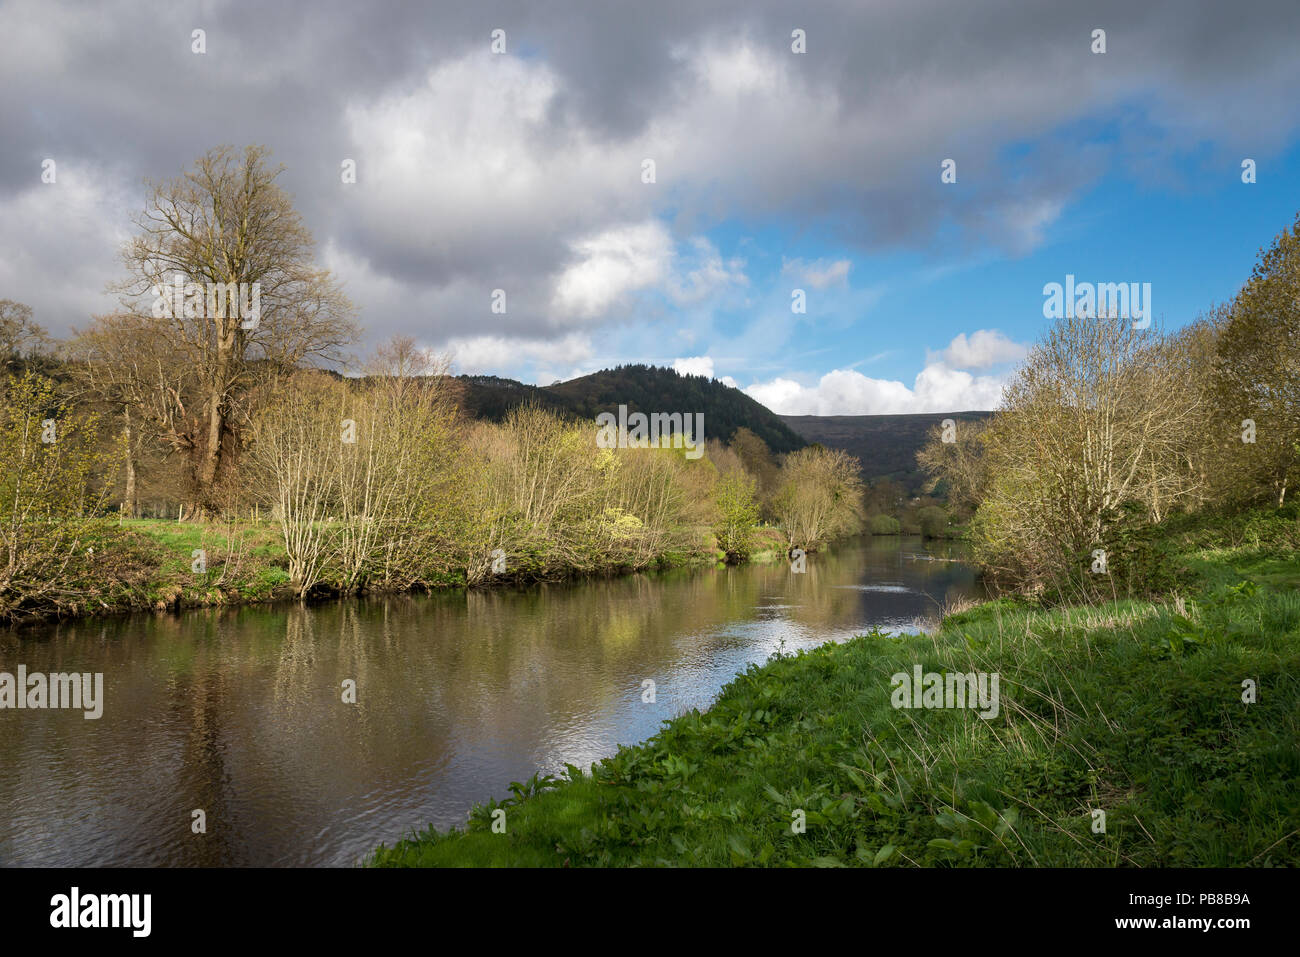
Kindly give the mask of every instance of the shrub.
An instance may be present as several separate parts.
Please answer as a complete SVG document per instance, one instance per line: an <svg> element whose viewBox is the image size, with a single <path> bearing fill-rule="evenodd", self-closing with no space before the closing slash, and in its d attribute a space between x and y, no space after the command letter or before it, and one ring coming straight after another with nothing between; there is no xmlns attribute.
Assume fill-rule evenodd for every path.
<svg viewBox="0 0 1300 957"><path fill-rule="evenodd" d="M871 535L899 535L901 530L900 522L894 517L882 514L870 516L868 523L868 530Z"/></svg>
<svg viewBox="0 0 1300 957"><path fill-rule="evenodd" d="M919 523L922 536L926 538L941 538L946 536L948 523L948 518L945 510L937 506L927 506L919 510L917 517Z"/></svg>

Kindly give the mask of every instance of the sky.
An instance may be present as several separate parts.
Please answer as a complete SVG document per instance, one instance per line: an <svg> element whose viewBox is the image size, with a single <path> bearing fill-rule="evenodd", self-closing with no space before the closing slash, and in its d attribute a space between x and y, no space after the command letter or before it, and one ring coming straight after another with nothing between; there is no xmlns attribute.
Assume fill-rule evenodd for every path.
<svg viewBox="0 0 1300 957"><path fill-rule="evenodd" d="M1259 253L1300 211L1300 4L1254 2L929 3L922 0L793 3L684 0L474 3L120 3L0 0L0 297L27 303L50 332L62 336L116 305L106 286L124 275L119 253L144 205L146 180L173 179L213 146L263 144L285 168L279 179L317 241L316 258L344 283L370 347L399 332L452 357L457 372L506 376L541 385L634 361L720 378L783 414L863 414L994 409L1007 376L1046 327L1044 286L1065 281L1148 283L1155 322L1173 329L1236 293Z"/></svg>

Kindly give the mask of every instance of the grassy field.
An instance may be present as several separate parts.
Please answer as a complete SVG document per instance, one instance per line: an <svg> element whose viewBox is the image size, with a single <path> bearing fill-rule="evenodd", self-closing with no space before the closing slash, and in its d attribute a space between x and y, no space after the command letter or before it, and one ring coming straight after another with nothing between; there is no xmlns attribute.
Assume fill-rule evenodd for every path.
<svg viewBox="0 0 1300 957"><path fill-rule="evenodd" d="M1300 528L1294 508L1222 518L1179 519L1153 534L1144 551L1159 593L1090 606L1046 608L1005 598L947 617L936 635L899 638L876 634L772 660L733 679L710 710L668 721L657 735L584 771L569 765L567 780L535 779L512 786L510 795L473 808L465 831L419 833L376 851L369 863L378 866L1271 866L1300 862ZM894 709L890 676L918 665L928 672L986 672L1000 677L1000 714L988 721L969 709ZM1242 701L1247 680L1257 688L1254 704Z"/></svg>

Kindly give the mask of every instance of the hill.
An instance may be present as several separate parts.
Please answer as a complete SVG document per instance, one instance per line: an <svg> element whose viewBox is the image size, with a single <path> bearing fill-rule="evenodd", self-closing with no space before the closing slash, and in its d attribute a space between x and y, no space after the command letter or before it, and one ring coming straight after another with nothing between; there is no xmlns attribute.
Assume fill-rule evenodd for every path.
<svg viewBox="0 0 1300 957"><path fill-rule="evenodd" d="M930 430L948 417L960 422L981 420L993 415L987 411L965 411L967 412L852 416L780 416L784 423L807 442L840 449L860 460L864 479L890 478L903 484L911 494L918 494L926 476L916 464L916 454L924 444Z"/></svg>
<svg viewBox="0 0 1300 957"><path fill-rule="evenodd" d="M763 439L774 453L786 453L803 447L808 443L767 408L739 390L704 376L683 375L671 369L640 365L626 365L543 387L534 386L494 376L458 376L463 390L462 403L469 416L497 421L512 407L529 401L558 413L584 419L594 419L600 412L617 412L618 405L626 405L629 412L704 413L705 437L729 441L737 429L744 426Z"/></svg>
<svg viewBox="0 0 1300 957"><path fill-rule="evenodd" d="M704 412L706 436L726 441L743 425L763 439L774 453L786 453L813 443L843 450L860 460L864 479L890 478L902 484L910 495L919 493L926 477L916 465L916 456L931 429L948 417L960 422L983 420L993 413L985 411L859 416L779 416L739 390L702 376L683 375L671 369L642 365L625 365L548 386L535 386L491 375L459 376L465 410L471 417L499 421L511 407L530 402L565 416L588 419L624 404L632 412Z"/></svg>
<svg viewBox="0 0 1300 957"><path fill-rule="evenodd" d="M551 395L542 388L513 380L489 375L461 375L456 378L461 387L460 398L463 410L471 418L500 421L510 409L518 405L529 403L566 416L573 412L570 406L561 399Z"/></svg>

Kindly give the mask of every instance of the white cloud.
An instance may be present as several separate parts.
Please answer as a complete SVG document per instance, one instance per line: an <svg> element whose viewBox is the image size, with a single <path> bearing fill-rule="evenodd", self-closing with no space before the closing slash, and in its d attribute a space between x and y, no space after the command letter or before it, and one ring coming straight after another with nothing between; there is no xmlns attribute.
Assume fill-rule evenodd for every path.
<svg viewBox="0 0 1300 957"><path fill-rule="evenodd" d="M729 289L748 286L744 260L723 257L700 233L731 215L797 214L802 222L837 215L841 205L815 183L853 183L854 195L892 195L898 169L911 169L917 151L970 125L970 113L947 89L905 114L846 97L846 91L798 68L797 58L754 38L705 34L687 37L669 52L679 67L677 86L644 124L618 136L573 120L571 78L542 58L494 57L481 48L433 64L420 83L395 82L381 95L358 94L342 112L359 172L357 188L341 194L353 245L360 245L375 270L421 290L410 295L435 304L445 335L474 335L472 325L491 288L508 290L510 332L527 336L551 336L648 315L634 296L657 293L678 307L710 304ZM1020 249L1024 236L1037 236L1056 213L1056 193L1070 193L1071 180L1041 196L993 197L983 218L969 224L997 240L1010 229ZM784 270L806 288L820 290L848 286L850 257L786 260ZM659 183L640 183L641 161L656 158ZM878 220L897 232L898 216L882 215ZM415 209L437 210L437 215L411 216ZM911 84L909 77L894 77L892 86ZM902 233L927 229L920 221ZM874 157L864 170L859 156Z"/></svg>
<svg viewBox="0 0 1300 957"><path fill-rule="evenodd" d="M852 262L846 259L831 261L820 259L810 262L805 262L801 259L783 259L783 274L791 276L816 289L823 289L833 285L846 283Z"/></svg>
<svg viewBox="0 0 1300 957"><path fill-rule="evenodd" d="M823 375L815 386L806 386L793 379L780 377L765 383L755 383L743 391L779 415L855 415L961 411L994 409L999 402L1005 381L1004 376L975 376L968 372L952 368L941 361L931 361L916 377L910 388L901 381L871 378L851 369L837 369Z"/></svg>
<svg viewBox="0 0 1300 957"><path fill-rule="evenodd" d="M678 374L703 376L710 378L714 378L714 360L708 356L700 357L678 358L674 359L672 367Z"/></svg>
<svg viewBox="0 0 1300 957"><path fill-rule="evenodd" d="M502 369L516 369L524 363L535 362L551 365L582 362L593 355L592 343L585 335L571 333L558 340L527 340L502 336L482 336L453 339L447 344L457 369L461 373L484 373L503 374Z"/></svg>
<svg viewBox="0 0 1300 957"><path fill-rule="evenodd" d="M126 57L150 32L187 37L189 25L165 3L105 14L50 0L0 2L0 115L6 118L5 190L0 200L0 274L6 294L31 303L51 326L89 311L80 290L120 271L114 234L141 205L140 178L175 176L223 120L223 103L247 102L240 142L275 142L297 202L321 241L369 272L339 272L366 313L370 340L395 332L474 337L491 289L507 289L511 311L492 331L558 339L575 327L649 320L654 310L622 309L622 294L644 290L687 303L742 280L742 270L720 256L689 263L669 250L659 268L598 245L627 224L668 221L678 242L727 223L768 221L818 242L851 227L829 261L798 262L810 290L848 282L848 257L878 244L942 253L950 235L972 248L1026 253L1046 241L1071 201L1113 166L1165 183L1172 155L1209 143L1211 169L1246 141L1259 156L1286 147L1300 119L1288 18L1263 17L1239 31L1235 11L1203 5L1194 18L1145 13L1123 27L1127 47L1145 52L1098 71L1064 15L1012 19L963 4L934 31L921 4L842 5L814 31L815 56L791 56L786 15L763 4L686 5L667 34L634 13L590 16L589 4L528 5L511 30L511 56L492 56L479 18L399 8L381 22L363 10L321 9L278 57L261 56L297 14L289 8L259 30L232 15L221 21L222 51L247 69L207 70L182 42ZM34 234L18 178L47 150L67 161L122 163L129 205L73 223L54 209ZM938 190L936 163L960 142L961 188ZM1196 35L1233 35L1221 57L1197 56ZM1001 168L1007 143L1032 146L1022 162ZM337 162L356 159L358 182L340 184ZM659 182L640 183L640 163L655 158ZM582 312L572 318L549 311L557 296ZM41 240L74 231L47 256ZM1090 124L1080 140L1078 122L1100 116L1118 123ZM42 90L41 109L29 109L30 90ZM1043 50L1045 59L1016 56L1023 49Z"/></svg>
<svg viewBox="0 0 1300 957"><path fill-rule="evenodd" d="M793 378L781 377L751 385L743 391L778 414L803 415L855 415L987 410L998 406L1007 375L973 375L965 369L982 369L1023 358L1028 350L996 330L978 330L970 335L958 334L941 353L927 352L927 364L916 376L910 389L904 382L864 376L852 367L835 369L820 377L816 385L806 386Z"/></svg>
<svg viewBox="0 0 1300 957"><path fill-rule="evenodd" d="M979 330L968 336L964 333L958 334L940 355L940 359L949 366L958 369L981 369L1006 362L1022 360L1028 351L1026 346L1013 341L997 330Z"/></svg>
<svg viewBox="0 0 1300 957"><path fill-rule="evenodd" d="M744 271L745 263L743 259L734 257L724 261L716 247L704 237L694 237L689 244L694 255L689 256L679 253L668 283L669 291L678 305L687 305L699 302L730 286L748 286L748 278Z"/></svg>
<svg viewBox="0 0 1300 957"><path fill-rule="evenodd" d="M572 247L582 260L566 269L556 282L553 309L557 317L598 318L630 292L658 283L666 274L673 251L673 242L663 224L656 219L643 223L611 229L591 238L574 243Z"/></svg>

